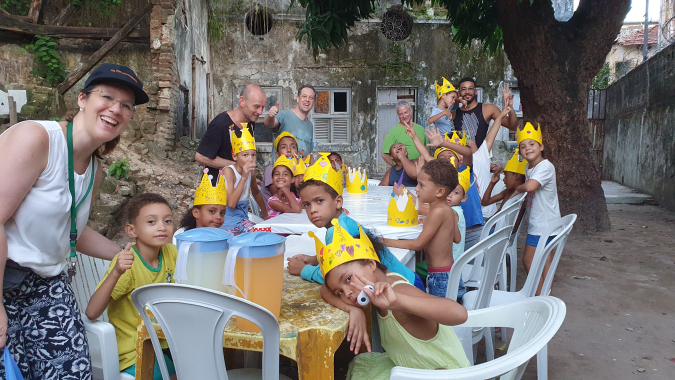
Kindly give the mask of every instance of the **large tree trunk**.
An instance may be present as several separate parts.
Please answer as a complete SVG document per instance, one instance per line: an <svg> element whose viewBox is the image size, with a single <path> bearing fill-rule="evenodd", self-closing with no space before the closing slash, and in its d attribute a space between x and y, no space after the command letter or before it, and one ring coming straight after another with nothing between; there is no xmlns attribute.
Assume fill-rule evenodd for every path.
<svg viewBox="0 0 675 380"><path fill-rule="evenodd" d="M499 21L504 37L504 47L517 78L525 120L542 126L545 157L553 163L556 169L560 209L563 216L572 213L578 214L575 230L586 232L607 230L610 226L604 194L601 187L600 174L593 161L586 107L589 85L602 66L630 6L630 0L582 0L572 19L567 22L559 22L555 19L550 0L536 0L530 5L528 0L519 1L515 0L499 0Z"/></svg>

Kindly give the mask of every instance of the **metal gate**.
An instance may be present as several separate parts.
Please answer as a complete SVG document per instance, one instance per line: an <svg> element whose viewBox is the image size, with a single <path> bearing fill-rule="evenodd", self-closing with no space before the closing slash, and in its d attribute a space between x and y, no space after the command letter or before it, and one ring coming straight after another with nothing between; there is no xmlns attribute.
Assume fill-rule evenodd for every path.
<svg viewBox="0 0 675 380"><path fill-rule="evenodd" d="M590 88L588 98L588 110L587 117L589 121L589 125L591 142L593 158L597 169L598 168L601 179L602 179L603 167L604 135L604 127L606 111L606 103L607 93L606 89L598 89Z"/></svg>

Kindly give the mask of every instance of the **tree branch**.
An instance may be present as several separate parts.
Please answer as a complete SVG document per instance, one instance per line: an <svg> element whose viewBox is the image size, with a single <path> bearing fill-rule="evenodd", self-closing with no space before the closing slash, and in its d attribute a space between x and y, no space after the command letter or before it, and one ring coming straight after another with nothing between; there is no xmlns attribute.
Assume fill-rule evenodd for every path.
<svg viewBox="0 0 675 380"><path fill-rule="evenodd" d="M56 26L60 26L65 25L68 20L77 8L78 7L74 6L71 2L65 8L60 11L60 12L51 24Z"/></svg>

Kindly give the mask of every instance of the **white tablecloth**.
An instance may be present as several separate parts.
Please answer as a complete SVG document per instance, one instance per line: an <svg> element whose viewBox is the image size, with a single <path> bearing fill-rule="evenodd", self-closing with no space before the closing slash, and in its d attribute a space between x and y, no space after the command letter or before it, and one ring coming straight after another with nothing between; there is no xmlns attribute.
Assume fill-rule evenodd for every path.
<svg viewBox="0 0 675 380"><path fill-rule="evenodd" d="M416 239L422 231L422 226L408 227L392 227L387 225L387 210L391 197L392 187L384 186L369 186L366 194L352 194L345 191L343 195L344 200L343 207L349 211L349 216L367 228L373 230L382 237L394 239ZM256 225L256 228L271 228L271 232L282 234L294 234L298 235L318 230L309 220L304 210L300 214L292 213L285 213Z"/></svg>

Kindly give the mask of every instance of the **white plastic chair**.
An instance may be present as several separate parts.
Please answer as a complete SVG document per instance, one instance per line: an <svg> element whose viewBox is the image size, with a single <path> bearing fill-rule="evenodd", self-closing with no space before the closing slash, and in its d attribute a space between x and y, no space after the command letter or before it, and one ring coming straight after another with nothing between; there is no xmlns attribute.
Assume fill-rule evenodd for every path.
<svg viewBox="0 0 675 380"><path fill-rule="evenodd" d="M515 291L517 272L517 238L522 228L523 222L527 220L524 215L520 223L517 227L515 225L526 196L526 192L519 195L506 201L505 207L507 207L517 203L518 205L515 215L511 224L516 231L511 234L509 242L507 246L506 254L509 256L510 262L511 278L509 282L509 288L506 287L507 281L507 261L505 256L502 263L501 271L498 275L499 287L500 290L506 290ZM500 227L498 224L496 228Z"/></svg>
<svg viewBox="0 0 675 380"><path fill-rule="evenodd" d="M577 217L577 214L571 214L562 218L557 222L550 225L549 227L541 236L533 258L532 264L525 283L520 291L512 292L497 290L493 291L489 305L491 307L511 303L525 299L535 297L536 292L548 257L555 248L555 252L549 270L545 278L541 293L543 295L549 295L552 282L561 256L574 223ZM537 356L537 363L538 379L543 380L547 379L547 347L543 347L542 351ZM471 302L478 294L474 291L467 292L463 298L464 302ZM556 237L546 246L546 242L551 235ZM505 330L502 330L502 335L505 336Z"/></svg>
<svg viewBox="0 0 675 380"><path fill-rule="evenodd" d="M97 285L103 277L111 262L78 253L77 260L77 271L71 284L81 313L89 345L92 362L93 379L114 380L129 380L135 377L119 371L119 358L114 327L108 322L107 311L96 321L90 321L84 313L92 294L94 293Z"/></svg>
<svg viewBox="0 0 675 380"><path fill-rule="evenodd" d="M513 227L525 195L524 193L518 201L518 199L505 207L486 222L481 233L480 241L482 241L488 237L493 227L497 230L506 227ZM480 279L482 275L482 258L478 255L472 264L466 265L463 270L463 279L465 286L479 288L481 284ZM500 281L500 289L505 289L506 287L505 275L504 279Z"/></svg>
<svg viewBox="0 0 675 380"><path fill-rule="evenodd" d="M469 311L467 321L458 327L474 328L479 327L507 326L514 329L514 334L506 355L494 360L478 365L460 369L444 370L425 370L395 367L391 371L389 380L466 380L489 379L498 377L502 380L517 380L521 379L529 360L551 340L563 323L566 313L566 307L563 301L554 297L536 297L527 299L511 304L474 311Z"/></svg>
<svg viewBox="0 0 675 380"><path fill-rule="evenodd" d="M461 276L464 268L471 260L478 262L478 257L482 256L483 267L479 283L484 284L494 284L507 243L512 228L508 226L500 229L479 242L467 251L454 263L449 275L448 286L446 293L446 298L456 300ZM494 358L493 340L489 329L475 329L472 333L470 346L467 340L462 338L466 334L456 329L458 336L471 363L474 363L476 344L485 336L486 352L489 361ZM494 287L491 285L479 287L478 296L467 302L466 298L463 298L463 304L467 310L479 310L487 307Z"/></svg>
<svg viewBox="0 0 675 380"><path fill-rule="evenodd" d="M251 193L249 193L249 205L251 213L256 216L262 219L262 215L261 210L257 202Z"/></svg>
<svg viewBox="0 0 675 380"><path fill-rule="evenodd" d="M146 326L152 326L153 321L145 310L151 312L164 333L170 349L176 370L177 379L251 379L256 378L266 380L289 379L279 373L279 345L280 335L278 322L274 315L264 308L244 299L227 294L189 285L179 284L153 284L133 290L131 297ZM226 370L223 351L223 337L225 326L233 316L243 317L257 325L263 333L263 370L249 369ZM148 330L163 378L169 380L169 376L158 336L154 328Z"/></svg>

